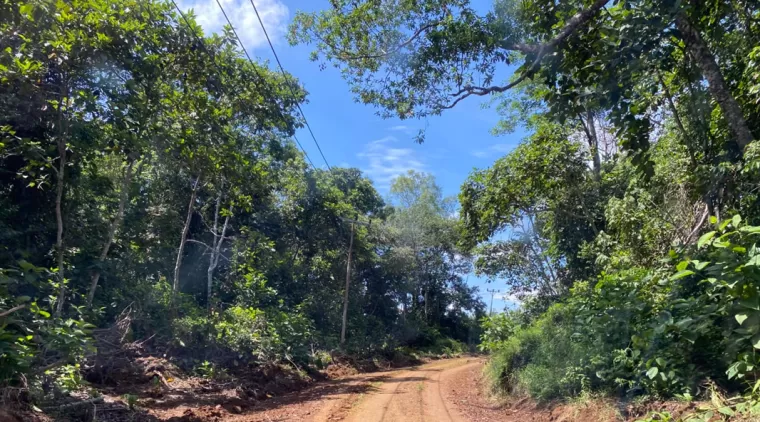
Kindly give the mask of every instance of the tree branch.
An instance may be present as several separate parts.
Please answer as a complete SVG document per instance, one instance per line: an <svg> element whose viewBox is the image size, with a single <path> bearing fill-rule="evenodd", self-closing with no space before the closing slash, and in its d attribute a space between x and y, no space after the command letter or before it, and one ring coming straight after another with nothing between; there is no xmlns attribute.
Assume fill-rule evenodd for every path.
<svg viewBox="0 0 760 422"><path fill-rule="evenodd" d="M504 48L508 50L518 51L527 54L535 54L536 57L530 67L524 71L516 80L504 86L479 87L475 86L467 86L451 96L456 98L452 103L446 106L442 106L441 109L450 109L457 105L459 102L472 95L480 96L507 91L522 82L533 74L538 68L542 59L549 52L554 50L557 46L568 38L579 28L590 20L600 9L604 7L608 0L596 0L592 6L585 10L574 15L566 24L556 37L545 43L541 44L536 44L516 43L505 45Z"/></svg>
<svg viewBox="0 0 760 422"><path fill-rule="evenodd" d="M439 25L442 21L435 21L420 27L405 41L395 46L390 51L385 51L381 49L381 53L373 54L358 54L336 46L330 43L325 39L315 33L315 36L322 42L333 50L338 52L336 55L346 60L376 59L386 57L396 53L402 49L408 46L413 42L421 35L425 32Z"/></svg>
<svg viewBox="0 0 760 422"><path fill-rule="evenodd" d="M186 242L196 243L201 245L207 248L208 249L213 250L213 248L207 244L203 242L197 240L191 239L187 239Z"/></svg>
<svg viewBox="0 0 760 422"><path fill-rule="evenodd" d="M0 312L0 317L4 317L11 314L12 313L22 309L26 308L26 305L22 305L19 305L1 313Z"/></svg>

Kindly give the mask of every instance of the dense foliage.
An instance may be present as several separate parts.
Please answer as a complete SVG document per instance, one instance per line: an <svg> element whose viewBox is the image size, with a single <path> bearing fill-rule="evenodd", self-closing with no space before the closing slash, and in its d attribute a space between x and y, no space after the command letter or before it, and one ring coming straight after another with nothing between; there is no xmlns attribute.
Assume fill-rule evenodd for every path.
<svg viewBox="0 0 760 422"><path fill-rule="evenodd" d="M381 114L409 118L439 114L472 96L491 96L503 118L493 132L504 135L521 126L531 133L521 145L487 169L473 172L461 189L462 244L476 253L476 271L508 286L523 305L518 312L485 320L484 348L493 353L489 374L498 389L523 392L544 400L596 391L625 395L696 396L710 379L720 388L734 391L757 385L759 370L757 237L760 214L758 191L759 80L757 53L760 43L760 9L755 2L735 1L602 0L530 1L496 0L491 10L483 14L467 0L427 0L423 1L333 1L329 11L299 14L292 28L291 41L314 44L314 60L324 60L341 69L358 99L379 108ZM509 82L497 81L513 64L518 66ZM724 415L752 407L744 404L720 409Z"/></svg>
<svg viewBox="0 0 760 422"><path fill-rule="evenodd" d="M467 255L457 247L454 202L443 197L431 176L415 173L397 178L387 203L358 169L334 168L330 171L309 168L290 137L303 122L296 107L306 96L295 80L245 59L230 28L206 38L192 16L179 16L168 2L135 0L1 0L0 5L0 317L0 386L49 392L50 380L63 390L81 381L79 370L95 353L92 335L129 315L129 338L205 373L220 365L321 362L324 351L340 347L352 353L390 353L403 346L461 349L461 342L476 343L483 305L461 277L471 270ZM339 345L346 276L349 280L346 345ZM346 275L348 248L352 247L350 273Z"/></svg>

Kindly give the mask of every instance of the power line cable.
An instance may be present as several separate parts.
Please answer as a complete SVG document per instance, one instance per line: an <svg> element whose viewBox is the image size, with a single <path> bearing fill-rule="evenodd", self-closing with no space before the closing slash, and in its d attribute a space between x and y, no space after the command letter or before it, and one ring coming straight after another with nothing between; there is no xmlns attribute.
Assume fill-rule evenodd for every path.
<svg viewBox="0 0 760 422"><path fill-rule="evenodd" d="M268 34L258 11L253 0L249 0L252 6L269 45L271 50L282 73L286 80L288 79L288 74L286 73ZM323 152L301 107L297 102L296 105L302 116L308 130L318 149L318 150L329 170L332 171L332 169L327 161ZM288 87L295 100L296 96L291 84L288 84Z"/></svg>
<svg viewBox="0 0 760 422"><path fill-rule="evenodd" d="M217 69L220 75L224 73L220 66L214 59L214 57L206 47L205 41L198 36L198 34L193 31L189 21L178 5L175 0L170 0L173 5L187 26L189 31L194 36L201 47L210 59L212 63ZM242 42L233 28L233 32L245 54L252 65L254 71L262 83L266 86L266 81L256 67L255 63L251 59ZM303 153L310 165L315 169L317 168L294 133L292 136L296 143ZM232 25L225 12L218 0L217 3L218 4L231 27ZM279 114L284 117L281 111L276 103L273 103ZM300 111L301 109L296 97L294 96L294 101L296 101L296 105ZM269 95L265 95L265 98L270 100L272 99ZM224 88L224 84L220 85Z"/></svg>

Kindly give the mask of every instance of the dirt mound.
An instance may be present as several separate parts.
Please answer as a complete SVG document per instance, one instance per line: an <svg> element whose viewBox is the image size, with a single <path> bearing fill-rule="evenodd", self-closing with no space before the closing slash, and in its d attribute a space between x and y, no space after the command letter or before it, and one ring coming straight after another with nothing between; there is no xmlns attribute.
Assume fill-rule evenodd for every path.
<svg viewBox="0 0 760 422"><path fill-rule="evenodd" d="M370 357L358 357L340 353L334 353L331 355L332 361L323 372L331 379L336 379L361 373L369 373L407 367L423 363L423 362L411 356L400 353L394 353L389 357L382 355L378 355Z"/></svg>

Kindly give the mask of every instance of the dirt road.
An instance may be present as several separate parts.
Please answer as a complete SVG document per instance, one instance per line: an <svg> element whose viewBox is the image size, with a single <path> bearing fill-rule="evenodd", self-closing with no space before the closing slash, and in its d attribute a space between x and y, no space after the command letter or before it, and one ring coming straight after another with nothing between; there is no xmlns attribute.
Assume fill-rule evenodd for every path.
<svg viewBox="0 0 760 422"><path fill-rule="evenodd" d="M552 407L539 407L525 399L503 406L494 403L483 392L482 368L485 360L475 358L459 358L436 361L411 368L382 372L355 375L335 380L321 382L300 391L273 397L268 400L251 402L228 400L237 393L234 388L218 396L199 397L189 390L190 398L172 395L153 403L145 417L131 420L155 422L163 421L180 422L281 422L285 421L312 422L521 422L621 421L613 407L592 402L580 406L571 404Z"/></svg>
<svg viewBox="0 0 760 422"><path fill-rule="evenodd" d="M441 389L442 383L453 374L464 369L482 365L480 361L469 359L458 359L435 362L410 370L396 372L383 379L367 397L359 401L346 418L347 422L377 422L394 421L417 422L429 421L452 422L466 422L464 418L460 416L454 406L447 404Z"/></svg>
<svg viewBox="0 0 760 422"><path fill-rule="evenodd" d="M484 361L479 359L462 358L431 362L414 368L371 374L363 374L318 386L286 399L289 403L278 403L275 399L269 404L268 409L261 409L229 420L252 422L256 421L369 422L460 422L492 420L463 414L462 402L471 394L477 394L472 385L462 386L458 378L466 374L479 373ZM503 420L504 414L500 413L499 420Z"/></svg>

